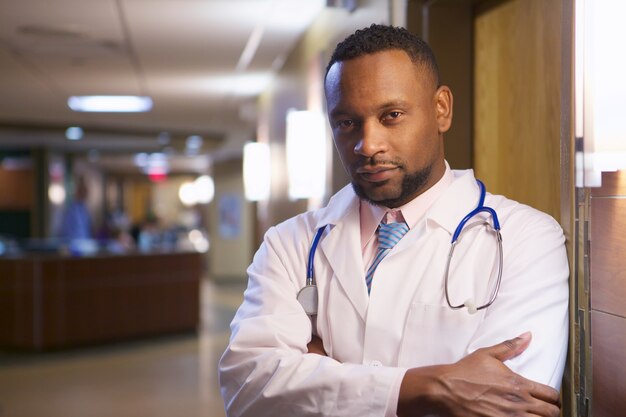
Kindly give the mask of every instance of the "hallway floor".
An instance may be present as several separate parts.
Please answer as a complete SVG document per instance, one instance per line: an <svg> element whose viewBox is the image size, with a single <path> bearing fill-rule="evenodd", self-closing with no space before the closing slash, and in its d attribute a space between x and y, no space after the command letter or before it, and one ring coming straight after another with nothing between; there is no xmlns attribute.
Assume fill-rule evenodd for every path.
<svg viewBox="0 0 626 417"><path fill-rule="evenodd" d="M221 417L225 415L217 381L217 362L227 343L229 335L229 324L242 298L244 287L204 282L202 292L202 325L197 334L185 334L104 346L35 354L0 352L0 417L172 417L176 416L195 417Z"/></svg>

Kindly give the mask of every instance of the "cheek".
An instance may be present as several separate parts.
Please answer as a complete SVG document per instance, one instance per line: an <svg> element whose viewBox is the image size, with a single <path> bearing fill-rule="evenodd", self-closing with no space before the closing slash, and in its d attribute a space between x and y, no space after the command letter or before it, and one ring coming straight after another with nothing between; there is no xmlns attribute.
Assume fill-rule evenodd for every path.
<svg viewBox="0 0 626 417"><path fill-rule="evenodd" d="M409 167L420 167L438 155L439 142L440 140L437 134L433 135L423 129L420 131L413 130L410 134L403 135L404 139L401 143L400 147L396 150L396 156L403 161Z"/></svg>

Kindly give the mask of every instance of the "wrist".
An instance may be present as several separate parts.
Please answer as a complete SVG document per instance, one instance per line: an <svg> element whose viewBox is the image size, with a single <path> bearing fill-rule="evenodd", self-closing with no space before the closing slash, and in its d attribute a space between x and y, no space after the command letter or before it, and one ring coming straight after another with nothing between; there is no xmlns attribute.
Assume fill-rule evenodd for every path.
<svg viewBox="0 0 626 417"><path fill-rule="evenodd" d="M434 413L441 409L445 403L443 384L441 377L446 371L447 365L439 365L435 366L422 367L409 369L405 374L400 387L398 402L397 416L403 416L407 415L414 416L426 416Z"/></svg>

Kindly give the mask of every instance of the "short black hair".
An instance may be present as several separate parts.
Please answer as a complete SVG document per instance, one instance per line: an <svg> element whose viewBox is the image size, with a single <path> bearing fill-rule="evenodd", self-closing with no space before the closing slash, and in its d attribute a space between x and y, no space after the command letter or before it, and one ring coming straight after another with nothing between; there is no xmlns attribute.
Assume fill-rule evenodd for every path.
<svg viewBox="0 0 626 417"><path fill-rule="evenodd" d="M418 65L423 65L429 69L434 78L435 85L439 88L439 69L433 51L427 43L416 35L401 27L397 27L386 25L372 24L371 26L358 30L337 45L326 68L326 76L333 64L373 53L396 49L404 51L410 58L412 62Z"/></svg>

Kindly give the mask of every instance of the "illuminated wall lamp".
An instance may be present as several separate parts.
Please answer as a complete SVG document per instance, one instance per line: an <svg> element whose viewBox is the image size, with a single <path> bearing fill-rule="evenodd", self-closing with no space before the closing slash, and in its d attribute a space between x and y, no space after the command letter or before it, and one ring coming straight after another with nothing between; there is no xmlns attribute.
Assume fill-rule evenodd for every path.
<svg viewBox="0 0 626 417"><path fill-rule="evenodd" d="M243 156L243 168L244 190L245 196L248 201L261 201L268 200L270 195L271 161L269 144L256 142L249 142L244 145Z"/></svg>
<svg viewBox="0 0 626 417"><path fill-rule="evenodd" d="M292 110L287 113L286 125L286 145L288 176L289 185L288 192L290 198L295 199L323 198L326 190L326 130L325 119L322 113L311 111L298 111Z"/></svg>
<svg viewBox="0 0 626 417"><path fill-rule="evenodd" d="M213 200L215 192L214 179L207 175L202 175L194 180L193 182L184 182L179 188L179 198L183 205L189 207L198 204L208 204Z"/></svg>
<svg viewBox="0 0 626 417"><path fill-rule="evenodd" d="M576 158L576 186L581 187L592 187L601 186L601 172L614 171L626 168L626 113L623 101L626 96L626 55L616 50L616 42L626 38L626 27L622 21L626 13L626 2L610 0L576 0L575 37L575 132L578 144Z"/></svg>

